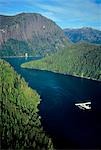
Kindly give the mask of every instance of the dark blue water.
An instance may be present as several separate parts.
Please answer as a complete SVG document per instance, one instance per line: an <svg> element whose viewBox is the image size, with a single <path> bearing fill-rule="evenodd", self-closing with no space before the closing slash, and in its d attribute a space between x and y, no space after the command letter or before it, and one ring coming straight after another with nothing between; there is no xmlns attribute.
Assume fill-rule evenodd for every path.
<svg viewBox="0 0 101 150"><path fill-rule="evenodd" d="M66 75L63 75L50 72L31 69L24 69L20 67L21 63L31 60L37 59L35 58L28 58L26 61L25 58L7 58L6 60L12 65L17 72L23 76L28 83L30 87L37 90L37 91L40 95L42 100L40 106L39 105L40 112L39 112L42 118L41 120L45 131L52 137L55 148L59 149L70 148L101 148L101 82L100 82L84 79L79 78ZM88 101L90 100L92 104L92 110L90 111L85 111L81 110L75 106L76 101L77 102L83 102Z"/></svg>

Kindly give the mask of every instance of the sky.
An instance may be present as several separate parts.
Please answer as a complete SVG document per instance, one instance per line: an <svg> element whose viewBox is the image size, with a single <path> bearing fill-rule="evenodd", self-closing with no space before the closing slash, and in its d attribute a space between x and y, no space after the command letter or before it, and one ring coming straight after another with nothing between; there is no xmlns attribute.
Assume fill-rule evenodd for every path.
<svg viewBox="0 0 101 150"><path fill-rule="evenodd" d="M24 12L39 13L46 17L50 18L51 19L57 23L61 28L75 28L88 27L92 27L101 30L101 0L0 0L0 14L5 15L13 15L18 14Z"/></svg>

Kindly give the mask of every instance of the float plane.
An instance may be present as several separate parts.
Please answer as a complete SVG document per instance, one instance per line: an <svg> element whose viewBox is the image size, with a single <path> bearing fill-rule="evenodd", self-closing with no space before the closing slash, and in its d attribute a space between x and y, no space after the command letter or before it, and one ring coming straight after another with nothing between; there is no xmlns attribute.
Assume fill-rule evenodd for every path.
<svg viewBox="0 0 101 150"><path fill-rule="evenodd" d="M91 102L83 102L85 103L80 103L74 104L77 106L81 109L86 110L86 109L89 110L91 109Z"/></svg>

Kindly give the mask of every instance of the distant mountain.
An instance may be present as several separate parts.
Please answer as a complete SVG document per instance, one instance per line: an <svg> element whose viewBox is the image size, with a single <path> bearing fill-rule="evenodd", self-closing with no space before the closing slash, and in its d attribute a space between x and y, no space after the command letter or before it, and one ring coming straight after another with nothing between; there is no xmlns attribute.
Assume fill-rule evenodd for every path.
<svg viewBox="0 0 101 150"><path fill-rule="evenodd" d="M76 29L67 29L69 28L65 29L64 28L64 32L67 38L69 38L73 43L80 42L84 41L87 42L98 44L101 44L101 31L91 28L85 27L84 28Z"/></svg>
<svg viewBox="0 0 101 150"><path fill-rule="evenodd" d="M62 29L54 22L51 20L39 14L35 13L23 13L13 16L8 16L0 15L0 56L19 55L23 55L27 52L29 55L40 54L45 54L53 52L64 47L67 42L67 40Z"/></svg>

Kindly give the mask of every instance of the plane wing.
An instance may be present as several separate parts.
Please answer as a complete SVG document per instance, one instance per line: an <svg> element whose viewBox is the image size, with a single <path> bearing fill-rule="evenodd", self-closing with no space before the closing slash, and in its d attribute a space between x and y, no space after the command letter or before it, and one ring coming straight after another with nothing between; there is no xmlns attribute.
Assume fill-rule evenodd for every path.
<svg viewBox="0 0 101 150"><path fill-rule="evenodd" d="M80 103L74 104L77 106L81 109L86 110L84 109L90 110L91 108L91 102L83 102L85 103Z"/></svg>

